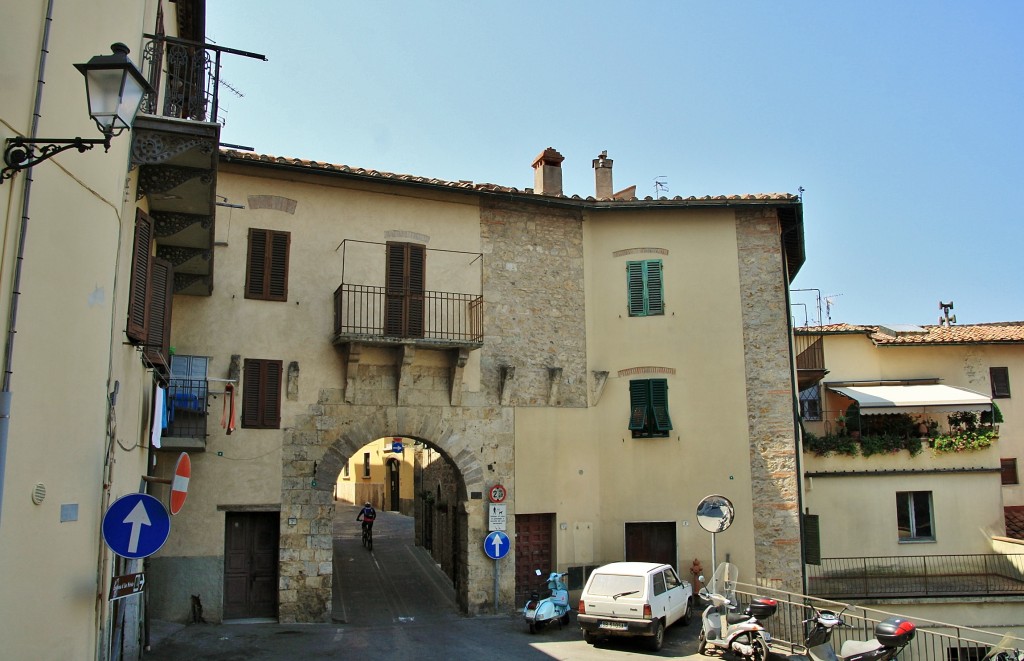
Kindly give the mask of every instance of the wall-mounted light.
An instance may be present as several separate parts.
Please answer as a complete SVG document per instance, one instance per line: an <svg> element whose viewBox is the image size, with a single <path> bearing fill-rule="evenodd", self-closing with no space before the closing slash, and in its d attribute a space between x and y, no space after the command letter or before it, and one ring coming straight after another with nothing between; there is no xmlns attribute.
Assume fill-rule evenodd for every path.
<svg viewBox="0 0 1024 661"><path fill-rule="evenodd" d="M33 166L57 154L73 148L83 152L103 144L105 151L109 150L111 138L121 134L125 129L130 128L144 95L154 91L142 74L128 58L129 49L125 44L116 43L111 46L112 54L95 56L86 63L73 65L85 76L87 100L90 116L96 124L103 137L90 139L78 137L71 139L50 139L14 137L6 140L3 158L5 166L0 173L0 183L22 170Z"/></svg>

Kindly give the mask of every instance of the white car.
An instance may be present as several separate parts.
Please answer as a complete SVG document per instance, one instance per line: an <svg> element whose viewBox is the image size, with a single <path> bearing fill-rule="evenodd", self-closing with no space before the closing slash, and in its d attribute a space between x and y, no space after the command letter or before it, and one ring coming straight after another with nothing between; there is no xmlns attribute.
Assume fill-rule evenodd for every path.
<svg viewBox="0 0 1024 661"><path fill-rule="evenodd" d="M666 628L678 621L685 625L690 622L693 591L690 584L681 580L671 565L640 562L615 562L598 568L590 575L580 598L577 619L587 643L593 644L603 638L615 636L646 636L649 647L656 652L661 649Z"/></svg>

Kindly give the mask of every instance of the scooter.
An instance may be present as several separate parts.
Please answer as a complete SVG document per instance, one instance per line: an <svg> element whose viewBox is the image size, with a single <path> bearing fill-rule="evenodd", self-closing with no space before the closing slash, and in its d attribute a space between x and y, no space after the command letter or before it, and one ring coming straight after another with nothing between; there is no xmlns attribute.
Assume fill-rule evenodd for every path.
<svg viewBox="0 0 1024 661"><path fill-rule="evenodd" d="M848 626L842 618L845 607L839 613L829 610L819 609L812 607L812 616L803 623L809 626L805 642L806 656L812 661L889 661L895 658L899 653L916 635L916 627L911 621L895 617L879 622L874 629L875 639L866 641L850 640L844 641L838 655L831 644L832 633L836 628Z"/></svg>
<svg viewBox="0 0 1024 661"><path fill-rule="evenodd" d="M777 600L765 598L755 598L742 613L734 613L738 605L735 590L738 574L736 566L725 561L718 566L709 585L703 585L698 594L704 600L710 602L702 616L702 628L698 636L697 653L704 655L709 646L724 648L752 661L768 661L771 635L761 623L777 611ZM697 579L703 584L705 578L701 576Z"/></svg>
<svg viewBox="0 0 1024 661"><path fill-rule="evenodd" d="M538 591L533 591L523 610L523 616L528 624L530 633L534 633L557 619L561 625L569 624L570 618L569 593L566 585L562 580L565 574L554 572L549 574L546 585L550 591L550 595L541 599ZM535 572L538 577L543 575L539 568Z"/></svg>

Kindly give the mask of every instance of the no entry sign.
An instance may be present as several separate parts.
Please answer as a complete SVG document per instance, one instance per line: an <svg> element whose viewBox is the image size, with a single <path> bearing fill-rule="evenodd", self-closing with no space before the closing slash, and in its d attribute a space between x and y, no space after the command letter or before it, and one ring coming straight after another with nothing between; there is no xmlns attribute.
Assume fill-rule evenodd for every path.
<svg viewBox="0 0 1024 661"><path fill-rule="evenodd" d="M170 514L174 515L181 511L186 499L188 487L191 475L191 464L189 454L182 452L175 467L174 476L171 482L171 487L169 509Z"/></svg>

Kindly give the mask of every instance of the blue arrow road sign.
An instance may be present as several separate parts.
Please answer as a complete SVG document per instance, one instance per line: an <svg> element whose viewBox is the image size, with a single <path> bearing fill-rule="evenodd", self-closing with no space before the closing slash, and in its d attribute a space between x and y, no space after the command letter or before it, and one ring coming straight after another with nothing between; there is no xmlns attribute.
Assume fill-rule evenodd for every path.
<svg viewBox="0 0 1024 661"><path fill-rule="evenodd" d="M170 517L163 505L159 500L147 494L134 493L119 498L111 504L103 518L102 529L104 541L117 555L128 558L142 558L150 556L161 548L168 538L170 529Z"/></svg>
<svg viewBox="0 0 1024 661"><path fill-rule="evenodd" d="M485 538L484 545L485 553L492 559L497 560L503 558L510 551L510 545L508 536L503 531L493 531Z"/></svg>

